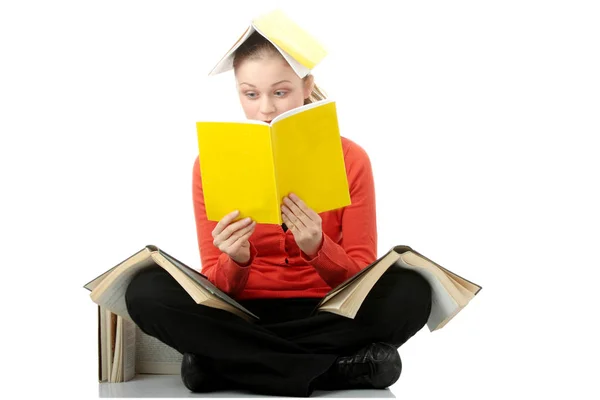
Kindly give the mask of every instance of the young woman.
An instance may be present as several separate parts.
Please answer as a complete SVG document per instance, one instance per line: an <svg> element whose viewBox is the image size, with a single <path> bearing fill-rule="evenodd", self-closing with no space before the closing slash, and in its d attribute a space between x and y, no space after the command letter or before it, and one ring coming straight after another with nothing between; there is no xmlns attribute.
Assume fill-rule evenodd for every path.
<svg viewBox="0 0 600 400"><path fill-rule="evenodd" d="M218 222L207 221L198 158L193 167L193 199L203 273L218 287L261 318L259 323L250 323L228 312L196 304L178 284L161 268L149 269L136 276L127 290L126 297L129 313L141 329L184 354L181 372L183 383L193 392L238 389L271 395L308 396L316 389L385 388L397 381L401 371L401 361L397 349L425 325L432 305L429 283L412 271L391 269L377 282L363 303L354 320L329 313L311 314L318 302L328 291L376 260L377 238L374 183L368 154L357 144L342 136L342 145L352 204L344 208L318 214L292 193L285 197L281 212L284 225L257 224L249 220L237 220L235 210ZM269 122L279 114L324 97L310 73L303 76L293 69L275 46L255 32L236 50L233 64L240 103L247 118Z"/></svg>

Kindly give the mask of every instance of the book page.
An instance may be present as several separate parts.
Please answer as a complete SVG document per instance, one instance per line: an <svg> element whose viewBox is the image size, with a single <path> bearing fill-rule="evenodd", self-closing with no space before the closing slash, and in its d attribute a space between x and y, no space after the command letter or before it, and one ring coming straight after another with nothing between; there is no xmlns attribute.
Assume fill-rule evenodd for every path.
<svg viewBox="0 0 600 400"><path fill-rule="evenodd" d="M332 103L335 101L331 99L325 99L315 102L311 103L298 107L294 108L283 113L274 118L271 122L271 126L272 125L283 119L287 118L299 113L318 107L320 107L326 104Z"/></svg>
<svg viewBox="0 0 600 400"><path fill-rule="evenodd" d="M122 357L123 371L123 381L129 381L135 376L136 346L136 324L133 322L126 319L122 319L123 329Z"/></svg>
<svg viewBox="0 0 600 400"><path fill-rule="evenodd" d="M442 271L446 275L452 278L455 283L456 281L457 286L461 286L468 290L473 296L477 294L482 287L470 281L447 269L421 254L407 246L396 246L399 248L405 248L406 250L407 257L415 261L411 262L408 258L406 262L410 262L414 264L424 264L436 267ZM412 254L407 254L410 252Z"/></svg>
<svg viewBox="0 0 600 400"><path fill-rule="evenodd" d="M100 372L99 381L103 382L108 379L107 340L107 331L106 314L106 310L102 307L98 305L99 313L99 364Z"/></svg>
<svg viewBox="0 0 600 400"><path fill-rule="evenodd" d="M318 311L326 311L351 318L355 317L362 303L374 285L390 266L398 260L399 256L396 252L389 252L369 266L365 268L354 276L358 276L347 285L343 283L339 286L344 286L343 290L336 290L334 295L326 297L318 306Z"/></svg>
<svg viewBox="0 0 600 400"><path fill-rule="evenodd" d="M154 262L149 253L132 260L132 264L116 269L110 274L92 291L90 295L93 301L118 315L131 320L131 318L128 313L125 301L125 293L126 289L133 278L140 270L154 264Z"/></svg>
<svg viewBox="0 0 600 400"><path fill-rule="evenodd" d="M230 311L233 309L237 315L236 309L240 311L244 314L255 319L259 319L258 317L232 298L219 289L202 274L186 265L162 250L158 249L159 255L154 254L153 256L156 262L161 265L172 264L197 284L198 288L205 294L206 299L201 300L203 304ZM209 299L213 297L213 301Z"/></svg>
<svg viewBox="0 0 600 400"><path fill-rule="evenodd" d="M441 269L450 277L471 294L471 298L477 294L482 287L469 281L449 270L440 266Z"/></svg>
<svg viewBox="0 0 600 400"><path fill-rule="evenodd" d="M84 288L89 290L90 291L94 290L102 281L105 277L109 275L116 267L116 266L108 270L96 278L85 285L84 284Z"/></svg>
<svg viewBox="0 0 600 400"><path fill-rule="evenodd" d="M105 309L104 317L106 322L106 347L105 345L106 352L105 356L107 361L107 379L110 383L112 377L113 363L115 345L116 331L116 315L109 310Z"/></svg>
<svg viewBox="0 0 600 400"><path fill-rule="evenodd" d="M431 274L424 274L425 279L429 282L432 288L432 303L431 312L427 322L428 327L430 331L437 329L440 324L447 318L452 315L454 315L459 311L461 307L445 289L439 280Z"/></svg>
<svg viewBox="0 0 600 400"><path fill-rule="evenodd" d="M181 363L183 357L181 353L165 344L159 340L146 334L138 327L136 327L136 348L135 369L137 373L148 374L172 374L176 375L180 373Z"/></svg>
<svg viewBox="0 0 600 400"><path fill-rule="evenodd" d="M344 305L348 298L350 298L357 289L360 284L364 275L360 278L355 280L351 283L342 289L337 291L335 295L331 296L318 307L318 310L331 312L339 315L346 316L343 311ZM346 317L356 317L350 314Z"/></svg>
<svg viewBox="0 0 600 400"><path fill-rule="evenodd" d="M209 76L212 76L228 70L233 67L233 54L237 48L247 40L247 39L255 30L253 26L249 26L245 31L238 39L235 43L225 54L209 74Z"/></svg>
<svg viewBox="0 0 600 400"><path fill-rule="evenodd" d="M448 279L453 282L453 283L457 289L464 297L468 301L470 301L474 296L475 295L466 288L460 282L455 279L455 275L451 274L447 274ZM447 272L447 270L444 271Z"/></svg>
<svg viewBox="0 0 600 400"><path fill-rule="evenodd" d="M113 271L126 267L147 257L148 250L146 247L129 257L123 261L103 273L91 281L84 285L84 288L91 291L95 290L107 278L112 275Z"/></svg>
<svg viewBox="0 0 600 400"><path fill-rule="evenodd" d="M121 316L117 316L114 353L112 363L113 367L112 370L112 374L110 378L110 383L118 382L122 382L122 344L123 340L122 329L123 326L122 321L123 320Z"/></svg>
<svg viewBox="0 0 600 400"><path fill-rule="evenodd" d="M322 305L330 301L334 297L338 296L338 293L345 290L346 287L350 285L356 280L360 279L364 274L368 273L368 271L382 261L385 257L389 255L392 251L388 251L387 253L380 257L372 263L365 267L349 278L334 288L333 288L324 296L316 307L317 309ZM342 297L346 297L343 294Z"/></svg>
<svg viewBox="0 0 600 400"><path fill-rule="evenodd" d="M420 273L425 273L435 278L450 295L461 307L466 305L470 298L465 297L457 287L454 280L452 280L440 266L423 257L411 251L403 252L400 258L400 262L403 267L414 270Z"/></svg>
<svg viewBox="0 0 600 400"><path fill-rule="evenodd" d="M272 133L273 153L277 186L277 198L279 202L291 192L295 193L313 210L318 213L349 206L351 202L335 102L324 102L306 109L272 123Z"/></svg>
<svg viewBox="0 0 600 400"><path fill-rule="evenodd" d="M443 274L440 270L433 267L428 268L421 266L415 266L406 262L405 255L409 253L403 253L397 263L402 267L416 271L424 277L430 285L432 290L432 303L431 312L427 322L427 325L430 331L436 330L441 323L445 321L448 317L456 314L462 307L456 299L457 294L462 299L462 295L452 284L454 295L447 289L451 284L447 276Z"/></svg>

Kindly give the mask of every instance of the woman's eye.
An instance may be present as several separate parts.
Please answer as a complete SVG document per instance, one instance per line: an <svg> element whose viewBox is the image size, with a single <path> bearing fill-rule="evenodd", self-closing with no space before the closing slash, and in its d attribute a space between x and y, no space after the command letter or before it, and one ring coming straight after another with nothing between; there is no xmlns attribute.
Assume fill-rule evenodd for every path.
<svg viewBox="0 0 600 400"><path fill-rule="evenodd" d="M275 92L276 96L281 97L283 97L287 92L285 91L279 90Z"/></svg>
<svg viewBox="0 0 600 400"><path fill-rule="evenodd" d="M252 92L248 92L247 94L246 92L246 96L251 99L255 98L256 96L256 94Z"/></svg>

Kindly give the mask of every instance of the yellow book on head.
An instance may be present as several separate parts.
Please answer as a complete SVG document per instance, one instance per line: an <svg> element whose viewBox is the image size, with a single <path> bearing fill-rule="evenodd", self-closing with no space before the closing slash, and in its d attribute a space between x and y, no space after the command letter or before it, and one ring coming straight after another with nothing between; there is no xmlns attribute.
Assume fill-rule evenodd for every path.
<svg viewBox="0 0 600 400"><path fill-rule="evenodd" d="M207 218L212 221L218 221L234 210L240 210L239 218L250 217L258 223L282 224L281 207L283 198L291 193L295 194L317 213L344 207L351 204L350 196L340 136L335 101L323 100L288 111L278 116L269 124L261 121L227 122L197 122L197 131L200 167Z"/></svg>
<svg viewBox="0 0 600 400"><path fill-rule="evenodd" d="M254 18L245 31L211 71L209 75L215 75L232 69L235 51L255 32L257 32L271 42L300 77L306 76L327 54L325 48L310 34L280 10L274 10Z"/></svg>
<svg viewBox="0 0 600 400"><path fill-rule="evenodd" d="M322 46L315 38L289 18L280 10L276 10L263 15L254 20L252 25L259 33L296 60L308 69L313 69L326 55L326 51Z"/></svg>

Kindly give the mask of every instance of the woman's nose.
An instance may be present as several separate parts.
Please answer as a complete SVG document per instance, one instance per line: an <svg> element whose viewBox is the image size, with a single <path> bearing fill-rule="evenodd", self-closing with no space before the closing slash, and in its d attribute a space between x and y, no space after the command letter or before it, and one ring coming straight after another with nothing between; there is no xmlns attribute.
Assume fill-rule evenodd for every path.
<svg viewBox="0 0 600 400"><path fill-rule="evenodd" d="M273 114L275 112L275 108L274 103L268 96L264 96L261 102L260 107L260 112L265 115Z"/></svg>

